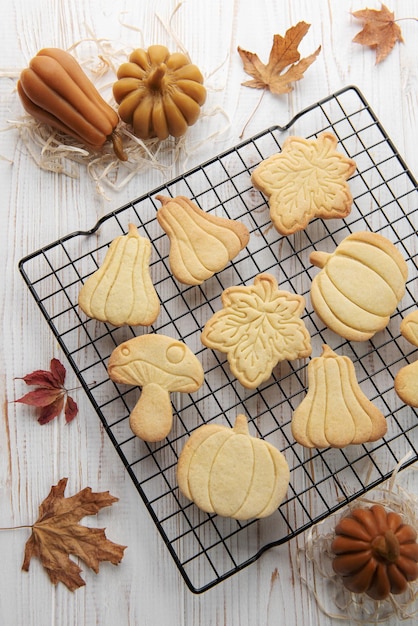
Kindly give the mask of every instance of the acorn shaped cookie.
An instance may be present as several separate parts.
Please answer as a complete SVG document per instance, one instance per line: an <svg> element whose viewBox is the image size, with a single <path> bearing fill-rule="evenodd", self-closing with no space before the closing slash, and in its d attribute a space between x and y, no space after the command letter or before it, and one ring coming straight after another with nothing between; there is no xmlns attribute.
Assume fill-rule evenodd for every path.
<svg viewBox="0 0 418 626"><path fill-rule="evenodd" d="M310 294L313 307L317 315L327 327L346 339L352 341L367 341L377 332L385 328L405 292L405 287L408 271L405 260L393 243L382 235L370 232L356 232L346 237L331 254L319 251L311 252L310 263L322 269L312 280Z"/></svg>
<svg viewBox="0 0 418 626"><path fill-rule="evenodd" d="M180 454L177 467L177 477L180 491L203 511L240 520L267 517L275 511L283 500L288 489L290 473L288 465L283 454L275 447L264 440L251 436L248 429L247 419L244 415L238 414L233 428L217 424L203 425L193 432Z"/></svg>

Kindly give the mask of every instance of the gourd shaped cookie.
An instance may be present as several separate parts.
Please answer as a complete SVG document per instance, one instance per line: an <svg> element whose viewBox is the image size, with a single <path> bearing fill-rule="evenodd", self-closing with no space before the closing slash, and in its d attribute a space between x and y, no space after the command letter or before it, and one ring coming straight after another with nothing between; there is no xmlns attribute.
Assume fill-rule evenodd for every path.
<svg viewBox="0 0 418 626"><path fill-rule="evenodd" d="M276 278L266 273L257 275L252 286L235 286L225 289L222 295L223 309L217 312L207 321L201 336L202 343L206 346L226 353L232 373L244 387L255 388L270 377L273 369L280 361L304 358L311 354L311 345L309 333L300 317L305 305L303 296L279 290Z"/></svg>
<svg viewBox="0 0 418 626"><path fill-rule="evenodd" d="M277 448L265 441L250 435L246 417L240 413L237 417L233 428L217 424L207 424L200 427L192 433L180 454L177 467L177 477L180 491L203 511L240 520L267 517L275 511L283 500L288 489L290 473L286 458Z"/></svg>
<svg viewBox="0 0 418 626"><path fill-rule="evenodd" d="M171 430L173 417L170 392L190 393L197 390L203 384L204 376L202 365L186 344L165 335L149 334L136 337L123 343L113 350L108 363L108 375L114 382L141 386L142 390L139 400L131 412L129 420L131 429L136 436L148 442L157 442L165 438Z"/></svg>
<svg viewBox="0 0 418 626"><path fill-rule="evenodd" d="M336 150L337 138L332 133L324 132L316 139L308 139L292 136L285 140L280 153L273 155L260 163L252 172L251 180L255 188L263 192L268 198L271 219L276 230L283 235L289 235L305 228L311 219L318 218L328 219L346 217L352 209L352 195L347 180L355 171L356 165L354 161Z"/></svg>
<svg viewBox="0 0 418 626"><path fill-rule="evenodd" d="M155 198L162 203L162 207L157 211L157 220L170 239L170 247L169 260L172 273L180 282L190 285L196 285L200 284L224 268L247 244L249 240L249 232L245 225L237 221L212 215L204 211L186 197L180 196L172 198L159 195Z"/></svg>
<svg viewBox="0 0 418 626"><path fill-rule="evenodd" d="M370 232L357 232L346 237L331 254L315 251L310 254L310 262L322 270L313 278L310 294L313 307L316 313L325 325L339 335L351 341L365 341L387 326L390 318L404 294L408 270L405 260L391 241L381 235Z"/></svg>
<svg viewBox="0 0 418 626"><path fill-rule="evenodd" d="M364 394L358 384L353 363L347 356L339 356L324 344L322 356L311 359L308 365L308 393L292 415L291 429L295 440L302 445L309 448L323 448L330 447L341 448L351 444L358 444L375 441L385 435L387 427L384 415Z"/></svg>
<svg viewBox="0 0 418 626"><path fill-rule="evenodd" d="M406 523L398 513L385 509L380 503L367 508L357 507L339 521L335 528L335 536L330 549L334 553L333 568L336 574L340 576L344 586L353 593L365 593L376 601L383 600L391 594L401 594L406 591L410 583L418 578L418 554L417 533L413 526Z"/></svg>
<svg viewBox="0 0 418 626"><path fill-rule="evenodd" d="M397 394L405 404L418 408L418 360L401 368L396 375L394 381L394 387ZM400 329L402 336L413 345L418 347L418 309L407 315L401 322Z"/></svg>
<svg viewBox="0 0 418 626"><path fill-rule="evenodd" d="M134 224L129 224L129 234L117 237L112 241L102 264L87 280L80 291L78 300L80 308L90 317L103 322L108 322L115 326L132 325L140 325L147 326L152 324L158 316L160 311L160 303L152 282L149 271L149 263L151 252L151 244L149 240L140 236Z"/></svg>

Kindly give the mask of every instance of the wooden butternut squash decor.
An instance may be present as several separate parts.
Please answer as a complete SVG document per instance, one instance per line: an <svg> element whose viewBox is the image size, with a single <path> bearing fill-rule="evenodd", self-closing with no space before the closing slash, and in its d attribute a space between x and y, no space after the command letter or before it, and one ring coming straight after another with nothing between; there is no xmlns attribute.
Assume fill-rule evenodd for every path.
<svg viewBox="0 0 418 626"><path fill-rule="evenodd" d="M43 48L30 62L29 67L22 70L17 86L18 93L25 110L37 120L50 126L71 137L80 143L94 150L100 150L109 139L112 143L115 153L120 160L128 159L123 151L121 139L116 130L119 122L119 117L115 110L103 99L74 57L67 52L58 48Z"/></svg>
<svg viewBox="0 0 418 626"><path fill-rule="evenodd" d="M217 216L207 213L186 197L180 196L173 198L157 195L156 199L162 203L162 207L157 211L157 220L170 239L170 247L169 260L172 273L180 282L190 285L200 284L224 268L247 244L249 240L249 232L245 225L237 221Z"/></svg>
<svg viewBox="0 0 418 626"><path fill-rule="evenodd" d="M148 326L152 324L158 316L160 311L160 302L153 285L149 271L149 263L151 252L151 244L149 240L140 236L135 225L130 223L128 234L115 238L110 245L102 265L88 278L80 291L78 301L80 307L89 317L118 326L129 325L134 326L139 325Z"/></svg>
<svg viewBox="0 0 418 626"><path fill-rule="evenodd" d="M385 435L387 428L386 419L379 409L364 395L357 381L353 362L346 356L339 356L328 346L324 344L322 356L313 358L308 365L308 393L293 413L291 426L293 435L298 443L309 448L323 448L330 447L341 448L351 444L358 444L375 441Z"/></svg>
<svg viewBox="0 0 418 626"><path fill-rule="evenodd" d="M275 447L264 440L251 436L248 429L247 418L241 414L237 416L233 429L219 424L206 424L194 431L183 448L178 461L177 472L178 484L182 493L203 511L240 520L267 517L275 511L283 500L288 489L290 474L287 462L283 454Z"/></svg>

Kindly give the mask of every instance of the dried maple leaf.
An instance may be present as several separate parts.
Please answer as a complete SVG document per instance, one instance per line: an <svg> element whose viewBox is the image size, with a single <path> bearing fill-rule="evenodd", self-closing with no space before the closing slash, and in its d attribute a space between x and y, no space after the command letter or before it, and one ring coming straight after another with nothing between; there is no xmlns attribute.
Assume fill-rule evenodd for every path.
<svg viewBox="0 0 418 626"><path fill-rule="evenodd" d="M78 407L76 403L68 394L68 392L64 385L66 373L66 369L59 360L54 358L50 363L50 371L46 370L36 370L20 379L28 385L38 386L35 390L29 392L16 401L25 404L37 407L40 409L38 421L41 425L46 424L59 415L64 408L65 419L67 423L73 420L78 412Z"/></svg>
<svg viewBox="0 0 418 626"><path fill-rule="evenodd" d="M53 585L61 581L72 591L86 584L80 575L81 569L74 561L69 558L70 554L78 557L97 574L100 562L108 561L116 565L122 560L125 547L114 543L106 538L104 529L90 528L77 524L83 516L96 514L100 509L111 505L119 499L106 492L95 493L88 487L69 498L63 497L68 478L62 478L57 485L52 487L49 494L39 507L39 517L32 527L32 534L26 543L22 570L28 571L31 558L38 557L46 570Z"/></svg>
<svg viewBox="0 0 418 626"><path fill-rule="evenodd" d="M353 16L363 21L363 29L354 37L353 42L368 46L376 51L376 65L384 60L392 50L397 41L403 42L402 33L400 28L394 18L394 13L389 10L383 3L380 10L369 9L359 10L352 13Z"/></svg>
<svg viewBox="0 0 418 626"><path fill-rule="evenodd" d="M301 41L309 29L310 25L304 22L300 22L295 26L289 28L286 32L284 37L278 34L274 35L272 47L267 65L261 62L257 54L238 48L238 52L243 62L245 72L252 76L252 80L241 83L245 86L260 89L268 89L275 94L289 93L293 88L291 82L302 79L306 70L313 62L321 51L321 45L313 54L301 60L298 48Z"/></svg>
<svg viewBox="0 0 418 626"><path fill-rule="evenodd" d="M279 361L292 360L309 356L311 352L310 336L303 321L299 319L305 304L304 297L278 289L277 280L271 275L266 273L257 275L252 286L235 286L227 288L222 295L223 309L215 313L205 325L201 339L206 346L227 354L227 358L233 374L246 388L254 388L269 378L273 369Z"/></svg>

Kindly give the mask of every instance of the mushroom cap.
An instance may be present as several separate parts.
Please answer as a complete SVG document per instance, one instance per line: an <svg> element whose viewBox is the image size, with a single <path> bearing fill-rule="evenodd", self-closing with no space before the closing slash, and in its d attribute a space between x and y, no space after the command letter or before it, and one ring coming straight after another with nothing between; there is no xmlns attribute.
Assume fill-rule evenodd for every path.
<svg viewBox="0 0 418 626"><path fill-rule="evenodd" d="M154 383L169 391L191 392L196 390L203 384L204 374L201 363L185 343L164 335L152 334L146 334L126 341L114 349L109 359L108 368L109 377L115 382L136 385L142 387L150 383Z"/></svg>

